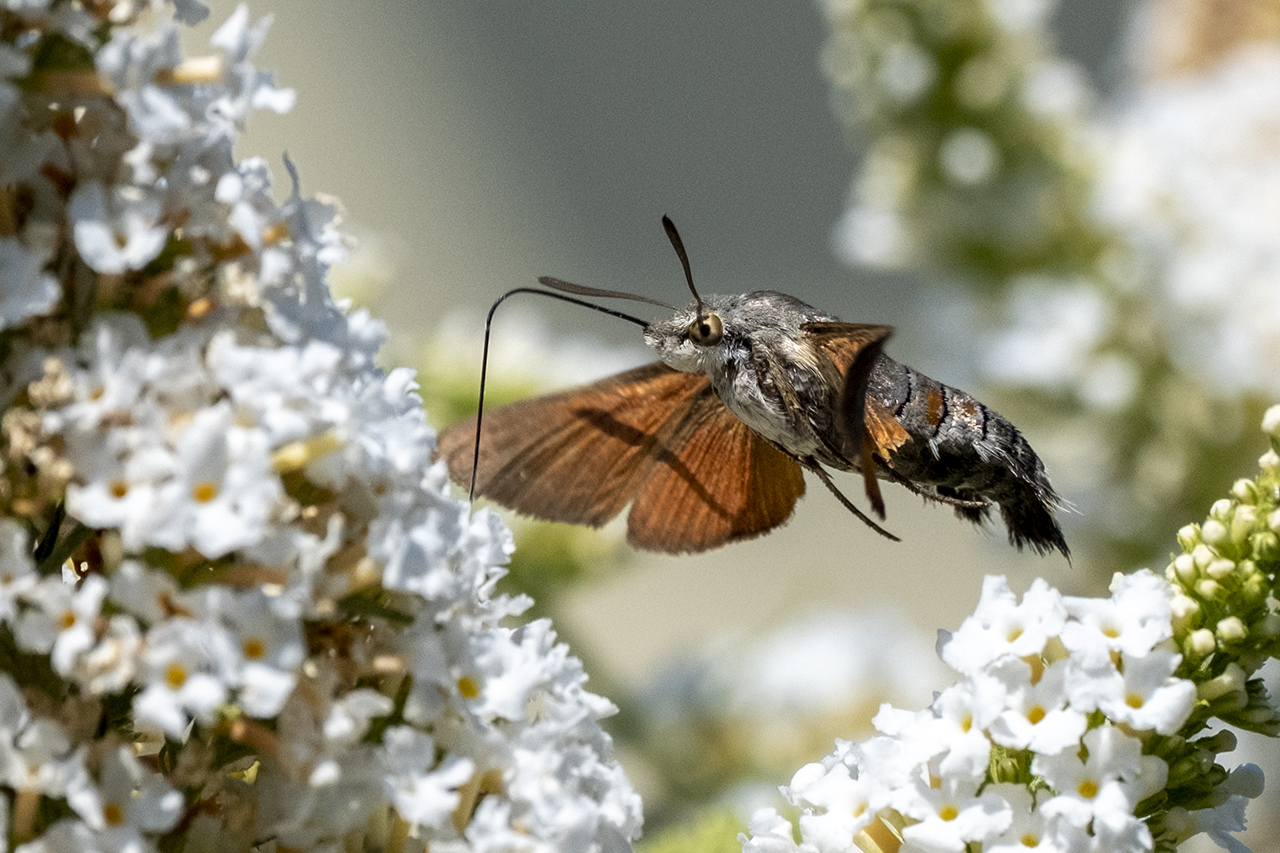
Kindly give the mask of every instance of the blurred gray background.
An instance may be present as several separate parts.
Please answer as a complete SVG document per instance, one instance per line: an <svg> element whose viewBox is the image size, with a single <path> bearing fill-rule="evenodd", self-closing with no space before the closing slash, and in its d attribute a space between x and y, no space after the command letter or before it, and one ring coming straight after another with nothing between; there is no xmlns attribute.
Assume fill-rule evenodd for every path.
<svg viewBox="0 0 1280 853"><path fill-rule="evenodd" d="M446 309L469 305L478 316L499 293L544 274L682 303L688 294L658 219L667 212L681 228L703 293L782 288L847 320L891 323L898 328L890 354L946 382L961 383L969 371L934 335L932 283L844 268L830 251L830 232L844 205L856 149L834 120L817 58L826 33L818 5L809 2L699 3L660 0L620 3L508 0L453 2L275 0L250 7L252 15L274 14L276 22L257 61L298 93L298 105L288 115L257 114L237 154L266 156L281 183L285 150L299 166L305 194L332 193L344 201L351 230L371 249L388 284L376 307L402 341L435 328ZM1074 578L1065 560L1013 552L1001 529L980 533L898 489L889 490L889 527L905 539L900 546L884 541L845 513L815 482L791 525L767 537L697 558L639 558L632 568L579 595L573 626L596 637L619 677L642 681L667 657L721 632L749 634L817 605L902 607L923 631L956 626L977 600L981 573L1007 573L1018 590L1041 574L1072 592ZM1063 50L1086 64L1098 85L1108 87L1127 5L1109 0L1074 0L1059 11L1057 27ZM584 329L613 340L636 339L634 327L574 308L547 304L538 308L559 329ZM220 0L189 42L195 54L236 5Z"/></svg>

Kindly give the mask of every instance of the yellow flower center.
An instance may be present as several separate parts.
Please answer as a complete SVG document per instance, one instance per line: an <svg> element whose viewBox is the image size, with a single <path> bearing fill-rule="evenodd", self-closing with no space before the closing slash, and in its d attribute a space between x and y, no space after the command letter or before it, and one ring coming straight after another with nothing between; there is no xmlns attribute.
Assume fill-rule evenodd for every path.
<svg viewBox="0 0 1280 853"><path fill-rule="evenodd" d="M120 826L124 821L124 815L123 811L117 803L107 803L103 808L103 816L106 823L112 826Z"/></svg>
<svg viewBox="0 0 1280 853"><path fill-rule="evenodd" d="M938 814L941 819L948 822L957 818L959 813L957 808L952 804L948 804L943 806L938 810Z"/></svg>
<svg viewBox="0 0 1280 853"><path fill-rule="evenodd" d="M456 683L460 694L467 699L474 699L479 695L480 689L477 681L470 676L461 676Z"/></svg>
<svg viewBox="0 0 1280 853"><path fill-rule="evenodd" d="M59 621L60 629L66 631L75 625L77 621L76 614L72 610L67 610L62 613Z"/></svg>
<svg viewBox="0 0 1280 853"><path fill-rule="evenodd" d="M195 501L202 503L206 503L217 497L218 493L218 488L217 484L211 481L205 481L195 485L192 491L192 496Z"/></svg>
<svg viewBox="0 0 1280 853"><path fill-rule="evenodd" d="M1030 708L1026 714L1027 719L1034 725L1039 723L1046 715L1046 710L1042 707L1037 705Z"/></svg>
<svg viewBox="0 0 1280 853"><path fill-rule="evenodd" d="M264 657L266 650L266 645L262 640L255 638L250 638L245 640L243 647L243 652L246 658L252 660L256 660Z"/></svg>
<svg viewBox="0 0 1280 853"><path fill-rule="evenodd" d="M173 689L180 688L186 681L188 674L185 666L179 663L173 663L167 668L165 676L167 684Z"/></svg>
<svg viewBox="0 0 1280 853"><path fill-rule="evenodd" d="M1086 779L1081 782L1078 787L1078 794L1085 799L1091 799L1098 794L1098 786L1094 781Z"/></svg>
<svg viewBox="0 0 1280 853"><path fill-rule="evenodd" d="M115 480L110 485L110 493L113 498L121 499L128 494L129 487L127 482L120 480Z"/></svg>
<svg viewBox="0 0 1280 853"><path fill-rule="evenodd" d="M1040 843L1040 839L1030 833L1026 833L1021 836L1020 841L1023 846L1028 847L1036 847Z"/></svg>

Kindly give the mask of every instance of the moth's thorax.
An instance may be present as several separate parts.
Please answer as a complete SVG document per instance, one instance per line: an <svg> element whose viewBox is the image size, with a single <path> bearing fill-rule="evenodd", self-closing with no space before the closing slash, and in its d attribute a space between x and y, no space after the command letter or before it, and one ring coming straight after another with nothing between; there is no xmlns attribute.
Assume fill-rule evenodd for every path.
<svg viewBox="0 0 1280 853"><path fill-rule="evenodd" d="M687 329L697 316L696 304L691 304L669 320L653 324L645 331L645 339L665 364L683 372L705 373L722 401L741 420L757 432L798 455L811 456L818 448L809 446L808 431L796 429L796 420L821 405L815 398L831 391L823 382L815 353L800 328L803 323L836 319L788 295L772 291L757 291L735 296L714 295L703 298L707 309L720 315L724 328L723 340L711 347L698 347L689 340ZM778 382L786 384L799 400L800 410L786 404Z"/></svg>

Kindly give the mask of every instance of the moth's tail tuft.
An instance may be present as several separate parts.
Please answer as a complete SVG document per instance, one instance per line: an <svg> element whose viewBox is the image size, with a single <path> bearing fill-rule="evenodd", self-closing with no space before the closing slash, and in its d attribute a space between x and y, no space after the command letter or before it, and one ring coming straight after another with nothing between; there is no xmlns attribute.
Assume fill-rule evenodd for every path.
<svg viewBox="0 0 1280 853"><path fill-rule="evenodd" d="M1000 503L1001 515L1006 525L1010 542L1021 550L1024 546L1032 548L1041 555L1046 555L1057 549L1070 561L1070 553L1061 529L1054 515L1056 497L1050 492L1047 502L1029 489L1021 499L1004 501Z"/></svg>

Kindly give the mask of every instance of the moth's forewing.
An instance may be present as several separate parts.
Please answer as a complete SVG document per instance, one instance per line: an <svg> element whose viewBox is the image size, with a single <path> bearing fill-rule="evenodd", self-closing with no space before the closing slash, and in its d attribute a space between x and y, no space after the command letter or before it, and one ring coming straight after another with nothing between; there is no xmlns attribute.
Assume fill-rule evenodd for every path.
<svg viewBox="0 0 1280 853"><path fill-rule="evenodd" d="M485 413L480 448L476 493L519 512L546 520L599 526L616 516L637 493L652 463L660 429L684 409L707 382L704 376L681 373L659 363L631 370L583 387L518 402ZM470 483L475 437L475 417L447 427L438 437L438 448L457 484Z"/></svg>
<svg viewBox="0 0 1280 853"><path fill-rule="evenodd" d="M805 487L801 467L737 419L720 401L708 384L703 394L694 400L687 414L663 436L656 453L655 462L628 516L628 541L636 548L673 553L699 552L767 532L788 520Z"/></svg>
<svg viewBox="0 0 1280 853"><path fill-rule="evenodd" d="M849 460L857 460L863 475L866 493L873 508L880 517L884 518L884 505L876 475L876 467L873 456L878 454L885 459L908 437L891 414L867 399L867 386L872 369L893 329L884 325L831 322L805 323L801 328L832 362L843 377L841 388L837 401L837 423L842 443L842 452Z"/></svg>
<svg viewBox="0 0 1280 853"><path fill-rule="evenodd" d="M765 532L787 520L805 487L800 467L737 420L716 396L705 374L680 373L659 363L629 371L577 389L511 404L484 414L476 492L504 506L541 519L601 526L636 498L629 517L628 539L635 548L673 553L698 552ZM440 432L437 445L456 483L470 482L476 422L471 417Z"/></svg>

